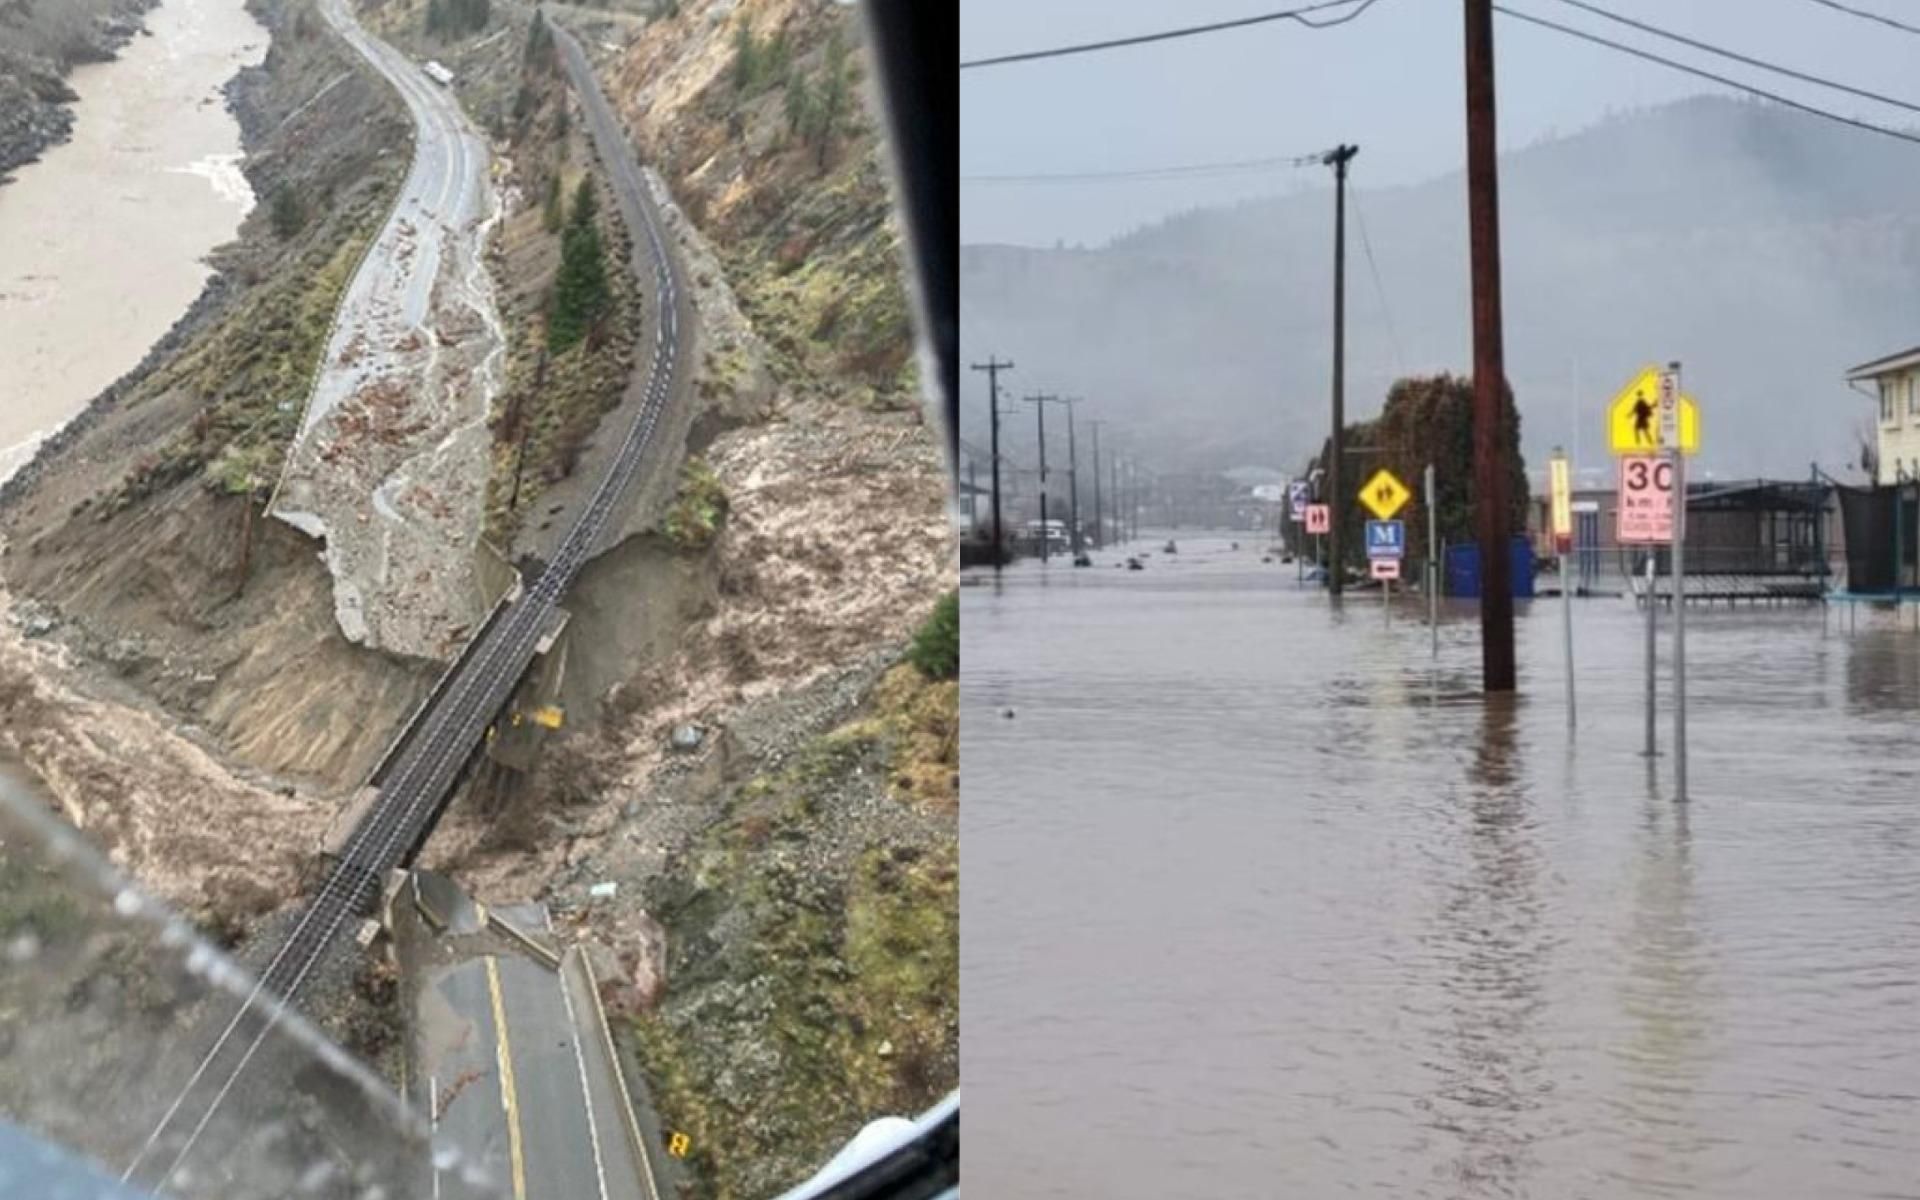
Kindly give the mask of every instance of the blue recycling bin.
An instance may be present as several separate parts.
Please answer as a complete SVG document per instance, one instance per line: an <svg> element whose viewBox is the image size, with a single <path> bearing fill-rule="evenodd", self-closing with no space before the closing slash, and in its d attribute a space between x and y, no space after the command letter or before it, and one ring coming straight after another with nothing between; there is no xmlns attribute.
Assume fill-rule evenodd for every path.
<svg viewBox="0 0 1920 1200"><path fill-rule="evenodd" d="M1458 598L1478 598L1481 593L1481 580L1479 546L1477 542L1447 546L1444 566L1446 595ZM1534 596L1533 557L1531 544L1525 536L1515 535L1510 542L1510 565L1512 596L1530 599Z"/></svg>

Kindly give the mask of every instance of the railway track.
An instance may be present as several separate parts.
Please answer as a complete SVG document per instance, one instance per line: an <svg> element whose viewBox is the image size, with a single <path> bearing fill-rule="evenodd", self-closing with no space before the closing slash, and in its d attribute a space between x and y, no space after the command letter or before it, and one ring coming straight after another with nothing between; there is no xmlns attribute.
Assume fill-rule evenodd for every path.
<svg viewBox="0 0 1920 1200"><path fill-rule="evenodd" d="M387 873L411 860L444 810L465 765L524 674L558 601L596 550L627 496L674 389L682 347L680 283L655 211L626 142L577 42L556 24L555 39L582 104L595 147L610 176L630 234L634 269L651 268L653 346L641 403L612 464L540 577L482 633L431 709L421 714L383 776L376 798L344 843L333 867L273 953L247 999L224 1027L123 1172L123 1180L158 1190L180 1169L303 985L378 895Z"/></svg>

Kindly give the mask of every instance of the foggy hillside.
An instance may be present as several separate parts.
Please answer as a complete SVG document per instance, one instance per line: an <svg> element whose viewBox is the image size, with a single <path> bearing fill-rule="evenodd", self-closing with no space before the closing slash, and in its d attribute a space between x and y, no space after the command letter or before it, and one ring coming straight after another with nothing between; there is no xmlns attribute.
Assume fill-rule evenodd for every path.
<svg viewBox="0 0 1920 1200"><path fill-rule="evenodd" d="M1607 464L1600 419L1605 400L1645 362L1679 358L1703 413L1703 467L1717 474L1804 475L1811 459L1838 469L1853 455L1853 432L1874 407L1840 381L1845 367L1920 341L1920 147L1835 125L1766 103L1706 97L1616 117L1586 131L1503 154L1500 186L1507 367L1523 414L1525 450L1531 459L1562 441L1590 468ZM1019 368L1005 379L1017 394L1038 389L1084 395L1163 465L1298 464L1324 437L1328 409L1333 197L1331 188L1174 217L1092 251L970 246L962 251L962 340L968 361L1011 357ZM1464 179L1457 173L1407 188L1369 189L1364 146L1352 173L1387 303L1374 285L1355 212L1348 213L1348 418L1375 414L1393 377L1405 372L1470 369ZM964 435L985 442L985 378L967 373Z"/></svg>

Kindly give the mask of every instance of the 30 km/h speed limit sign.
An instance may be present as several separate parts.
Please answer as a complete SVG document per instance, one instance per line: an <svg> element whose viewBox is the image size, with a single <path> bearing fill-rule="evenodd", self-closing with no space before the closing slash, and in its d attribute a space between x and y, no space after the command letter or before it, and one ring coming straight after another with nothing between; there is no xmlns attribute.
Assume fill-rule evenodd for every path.
<svg viewBox="0 0 1920 1200"><path fill-rule="evenodd" d="M1673 491L1673 463L1665 455L1623 455L1619 460L1619 503L1617 539L1622 544L1670 544L1673 539L1674 514Z"/></svg>

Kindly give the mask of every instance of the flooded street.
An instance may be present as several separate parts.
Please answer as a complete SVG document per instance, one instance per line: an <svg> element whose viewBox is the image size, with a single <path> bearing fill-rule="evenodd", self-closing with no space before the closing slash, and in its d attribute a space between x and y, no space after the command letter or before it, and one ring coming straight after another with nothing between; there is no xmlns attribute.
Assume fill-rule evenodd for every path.
<svg viewBox="0 0 1920 1200"><path fill-rule="evenodd" d="M1436 667L1418 600L1385 623L1377 593L1349 594L1342 610L1252 549L1259 535L1241 534L1243 548L1183 535L1177 559L1154 553L1143 572L1018 564L996 585L963 587L963 1072L969 1097L972 1189L988 1196L1163 1196L1920 1197L1920 634L1862 611L1856 633L1814 608L1696 611L1689 618L1690 803L1671 799L1671 760L1641 758L1643 618L1623 599L1576 605L1581 725L1571 744L1565 729L1558 601L1517 605L1521 698L1496 707L1480 701L1477 612L1469 602L1448 613ZM1669 698L1663 618L1661 703Z"/></svg>
<svg viewBox="0 0 1920 1200"><path fill-rule="evenodd" d="M79 96L73 140L50 150L0 189L0 478L12 472L33 445L131 367L192 303L207 278L206 253L233 236L254 199L238 167L241 138L220 90L241 66L261 60L268 37L237 0L166 0L146 18L151 36L134 37L115 62L79 67L68 80Z"/></svg>

